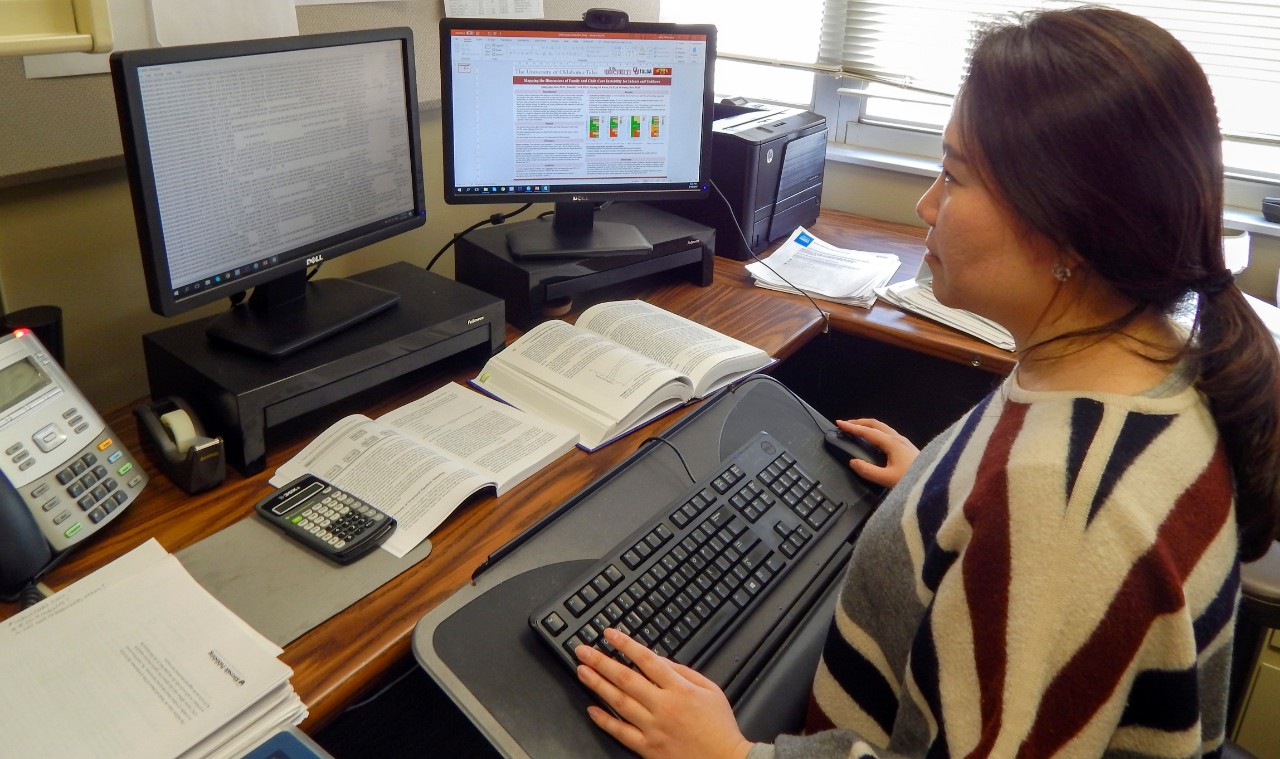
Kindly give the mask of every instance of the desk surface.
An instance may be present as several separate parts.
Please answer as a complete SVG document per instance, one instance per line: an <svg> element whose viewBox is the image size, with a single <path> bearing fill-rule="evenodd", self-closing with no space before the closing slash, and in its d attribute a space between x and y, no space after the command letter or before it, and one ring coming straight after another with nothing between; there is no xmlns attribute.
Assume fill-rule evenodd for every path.
<svg viewBox="0 0 1280 759"><path fill-rule="evenodd" d="M314 730L338 715L346 704L411 663L410 643L414 625L427 612L469 581L472 571L492 552L632 453L647 436L663 431L683 416L680 411L589 455L576 448L500 498L482 492L462 505L431 537L434 547L426 559L287 646L282 658L294 671L292 683L311 713L303 728ZM52 589L61 588L154 536L167 551L176 552L250 515L255 502L270 491L269 475L315 435L352 409L347 406L322 411L269 435L266 471L246 478L233 471L222 486L194 497L183 493L143 457L152 480L136 502L101 535L71 555L43 579ZM717 258L714 284L705 288L661 277L624 291L604 293L608 298L639 297L757 346L783 360L822 331L822 318L805 298L754 287L741 262ZM1013 366L1013 355L880 303L868 310L819 301L830 314L832 328L1004 374ZM913 277L923 257L924 230L826 210L811 231L836 246L895 253L903 260L894 281ZM445 382L470 380L481 367L468 365L425 370L364 402L363 412L375 416L417 398ZM141 451L130 405L104 414L108 422L129 450ZM0 604L0 619L18 610L14 604ZM508 343L516 333L508 328Z"/></svg>

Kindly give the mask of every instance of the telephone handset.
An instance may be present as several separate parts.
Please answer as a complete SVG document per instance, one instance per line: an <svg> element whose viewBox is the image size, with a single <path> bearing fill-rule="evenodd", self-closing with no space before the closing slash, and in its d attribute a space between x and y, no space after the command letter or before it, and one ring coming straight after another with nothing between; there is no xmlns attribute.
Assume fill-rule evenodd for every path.
<svg viewBox="0 0 1280 759"><path fill-rule="evenodd" d="M0 598L9 598L14 596L52 560L52 551L23 500L7 478L0 476Z"/></svg>
<svg viewBox="0 0 1280 759"><path fill-rule="evenodd" d="M48 561L104 527L137 497L149 480L145 472L31 331L21 329L0 336L0 474L9 487L0 484L0 571L0 595L10 595L35 577Z"/></svg>

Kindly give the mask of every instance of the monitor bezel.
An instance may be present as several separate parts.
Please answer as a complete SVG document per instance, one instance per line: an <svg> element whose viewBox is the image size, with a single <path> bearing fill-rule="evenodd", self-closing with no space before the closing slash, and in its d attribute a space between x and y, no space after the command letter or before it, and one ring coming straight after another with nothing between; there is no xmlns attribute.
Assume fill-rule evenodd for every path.
<svg viewBox="0 0 1280 759"><path fill-rule="evenodd" d="M131 192L150 308L159 315L173 316L282 279L300 277L311 267L424 225L426 205L413 35L408 27L375 29L112 52L110 60L125 159ZM150 66L387 41L399 42L405 79L405 92L413 203L411 215L403 220L358 228L281 253L289 257L270 268L185 294L174 295L139 84L139 71Z"/></svg>
<svg viewBox="0 0 1280 759"><path fill-rule="evenodd" d="M439 39L443 160L443 195L447 204L550 203L602 203L612 201L695 200L705 198L710 194L714 95L714 67L716 55L716 27L711 24L681 24L661 22L628 22L623 28L603 30L590 27L584 21L540 19L443 18L440 23ZM706 35L707 53L704 68L700 162L696 187L645 189L642 185L614 186L589 185L580 189L546 192L503 192L499 194L457 193L455 183L453 77L450 39L454 31L467 29L542 32L566 32L606 35L623 33L689 35Z"/></svg>

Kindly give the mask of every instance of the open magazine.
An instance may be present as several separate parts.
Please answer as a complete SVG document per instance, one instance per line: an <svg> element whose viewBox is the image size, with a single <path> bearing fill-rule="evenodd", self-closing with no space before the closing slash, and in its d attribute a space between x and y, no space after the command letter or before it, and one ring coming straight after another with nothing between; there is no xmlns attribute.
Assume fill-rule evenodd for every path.
<svg viewBox="0 0 1280 759"><path fill-rule="evenodd" d="M523 410L567 426L578 433L580 445L589 451L683 404L705 396L771 364L774 360L760 349L643 301L631 300L599 304L583 312L575 324L554 320L539 324L487 362L473 385Z"/></svg>
<svg viewBox="0 0 1280 759"><path fill-rule="evenodd" d="M382 547L402 558L444 521L469 496L490 486L500 495L575 446L577 434L558 424L535 417L452 382L418 400L398 408L374 420L362 415L347 416L328 428L275 472L270 484L279 487L308 472L332 482L393 516L399 525Z"/></svg>
<svg viewBox="0 0 1280 759"><path fill-rule="evenodd" d="M838 248L818 238L803 227L798 227L774 253L762 260L748 263L745 268L752 275L757 286L787 292L801 291L815 298L870 309L876 298L876 290L888 283L899 267L897 255Z"/></svg>

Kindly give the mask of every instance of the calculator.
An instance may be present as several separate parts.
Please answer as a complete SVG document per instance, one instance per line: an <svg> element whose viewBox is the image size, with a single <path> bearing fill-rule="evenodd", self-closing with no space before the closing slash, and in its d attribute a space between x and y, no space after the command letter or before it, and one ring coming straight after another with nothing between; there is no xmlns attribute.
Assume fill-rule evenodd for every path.
<svg viewBox="0 0 1280 759"><path fill-rule="evenodd" d="M256 504L256 512L282 530L289 536L338 564L352 563L385 541L397 525L394 518L348 492L314 475L306 474L282 487Z"/></svg>

